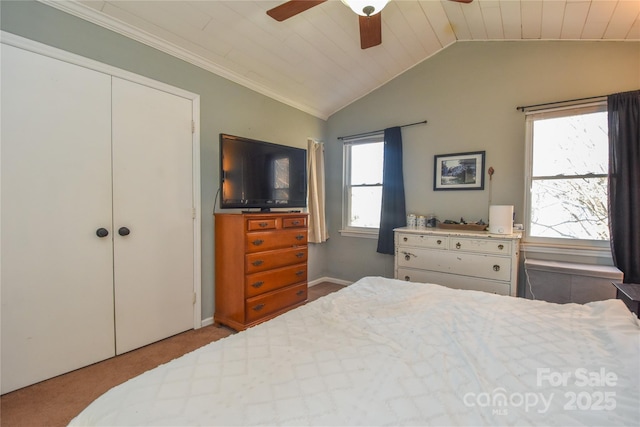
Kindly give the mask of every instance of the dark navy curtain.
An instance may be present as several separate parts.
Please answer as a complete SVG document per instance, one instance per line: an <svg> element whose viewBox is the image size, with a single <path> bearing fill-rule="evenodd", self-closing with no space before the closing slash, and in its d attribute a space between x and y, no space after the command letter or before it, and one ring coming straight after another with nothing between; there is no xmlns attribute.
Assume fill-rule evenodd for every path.
<svg viewBox="0 0 640 427"><path fill-rule="evenodd" d="M624 282L631 283L640 283L640 90L615 94L608 96L609 168L609 213L610 237L613 259L615 264L624 274Z"/></svg>
<svg viewBox="0 0 640 427"><path fill-rule="evenodd" d="M378 241L377 252L385 254L394 254L394 236L393 229L399 227L406 226L405 194L404 189L402 153L402 139L400 127L386 128L384 134L383 186L382 191L381 216Z"/></svg>

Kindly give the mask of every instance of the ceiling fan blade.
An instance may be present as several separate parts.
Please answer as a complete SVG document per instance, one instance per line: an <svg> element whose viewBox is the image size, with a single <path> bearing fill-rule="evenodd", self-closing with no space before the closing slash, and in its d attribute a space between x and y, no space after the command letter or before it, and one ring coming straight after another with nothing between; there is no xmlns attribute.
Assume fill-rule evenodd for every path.
<svg viewBox="0 0 640 427"><path fill-rule="evenodd" d="M381 34L381 12L378 13L370 16L359 16L360 37L361 43L361 49L366 49L375 46L380 45L382 41Z"/></svg>
<svg viewBox="0 0 640 427"><path fill-rule="evenodd" d="M309 9L326 1L327 0L290 0L278 6L267 11L266 13L273 18L278 21L283 21Z"/></svg>

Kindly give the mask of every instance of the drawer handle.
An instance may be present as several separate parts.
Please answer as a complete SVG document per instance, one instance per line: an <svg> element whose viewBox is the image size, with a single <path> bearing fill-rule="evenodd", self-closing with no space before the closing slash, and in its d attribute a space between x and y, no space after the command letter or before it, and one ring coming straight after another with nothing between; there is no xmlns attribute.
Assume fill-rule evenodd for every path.
<svg viewBox="0 0 640 427"><path fill-rule="evenodd" d="M254 266L259 266L263 264L265 262L262 260L255 260L257 261L253 261L252 264Z"/></svg>
<svg viewBox="0 0 640 427"><path fill-rule="evenodd" d="M407 236L406 238L405 236L403 239L404 242L407 242L408 240Z"/></svg>
<svg viewBox="0 0 640 427"><path fill-rule="evenodd" d="M493 268L493 270L497 272L500 271L500 266L498 265L494 265Z"/></svg>
<svg viewBox="0 0 640 427"><path fill-rule="evenodd" d="M405 255L405 260L409 261L412 256L414 257L418 257L416 255L405 251L401 251L403 252L401 253Z"/></svg>
<svg viewBox="0 0 640 427"><path fill-rule="evenodd" d="M299 225L300 223L300 221L299 220L296 220L292 221L292 224L295 225Z"/></svg>
<svg viewBox="0 0 640 427"><path fill-rule="evenodd" d="M260 246L260 245L265 242L264 241L260 239L257 239L253 241L252 244L256 246Z"/></svg>
<svg viewBox="0 0 640 427"><path fill-rule="evenodd" d="M300 234L302 235L297 235L296 238L298 240L302 240L304 237L304 235Z"/></svg>
<svg viewBox="0 0 640 427"><path fill-rule="evenodd" d="M268 226L268 223L266 222L260 222L259 225L260 227L264 228Z"/></svg>
<svg viewBox="0 0 640 427"><path fill-rule="evenodd" d="M410 276L405 276L404 279L406 281L410 281Z"/></svg>
<svg viewBox="0 0 640 427"><path fill-rule="evenodd" d="M299 270L301 271L297 271L296 274L295 272L296 276L301 276L306 272L303 270Z"/></svg>
<svg viewBox="0 0 640 427"><path fill-rule="evenodd" d="M499 250L503 250L504 249L504 245L503 244L499 244L498 247Z"/></svg>
<svg viewBox="0 0 640 427"><path fill-rule="evenodd" d="M263 309L264 308L264 304L259 304L255 306L252 309L255 311L259 311Z"/></svg>
<svg viewBox="0 0 640 427"><path fill-rule="evenodd" d="M257 289L261 287L264 283L263 281L260 281L253 283L251 286Z"/></svg>
<svg viewBox="0 0 640 427"><path fill-rule="evenodd" d="M294 255L298 258L302 258L304 256L304 252L299 252Z"/></svg>
<svg viewBox="0 0 640 427"><path fill-rule="evenodd" d="M300 290L295 293L297 294L295 295L300 296L304 294L304 290Z"/></svg>
<svg viewBox="0 0 640 427"><path fill-rule="evenodd" d="M456 245L456 249L460 249L461 247L461 243L457 242Z"/></svg>
<svg viewBox="0 0 640 427"><path fill-rule="evenodd" d="M437 240L437 244L440 245L442 244L442 240Z"/></svg>

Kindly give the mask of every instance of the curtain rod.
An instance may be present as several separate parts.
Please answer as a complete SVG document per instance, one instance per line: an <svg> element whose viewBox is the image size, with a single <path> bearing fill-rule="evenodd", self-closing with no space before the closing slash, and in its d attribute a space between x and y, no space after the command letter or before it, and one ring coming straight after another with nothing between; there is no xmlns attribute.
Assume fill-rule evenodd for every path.
<svg viewBox="0 0 640 427"><path fill-rule="evenodd" d="M384 129L381 130L373 131L357 134L346 136L338 137L338 140L342 140L347 139L358 137L373 135L384 131ZM428 120L424 120L424 121L417 122L399 126L400 128L422 124L426 124Z"/></svg>
<svg viewBox="0 0 640 427"><path fill-rule="evenodd" d="M601 96L597 96L581 98L574 99L547 103L538 104L525 106L520 106L516 107L517 110L524 111L530 108L543 107L555 105L559 104L563 104L581 101L597 100L602 99L606 99L608 95L603 95Z"/></svg>

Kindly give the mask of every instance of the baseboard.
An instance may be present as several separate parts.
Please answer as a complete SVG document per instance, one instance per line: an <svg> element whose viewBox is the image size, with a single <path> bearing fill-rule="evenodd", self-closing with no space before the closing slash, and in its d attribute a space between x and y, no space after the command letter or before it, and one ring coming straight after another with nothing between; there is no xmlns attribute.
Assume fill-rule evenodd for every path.
<svg viewBox="0 0 640 427"><path fill-rule="evenodd" d="M213 317L209 317L205 319L202 319L201 323L201 327L203 327L213 325Z"/></svg>
<svg viewBox="0 0 640 427"><path fill-rule="evenodd" d="M329 282L345 286L351 285L354 282L325 276L308 282L308 286L311 287L324 282Z"/></svg>
<svg viewBox="0 0 640 427"><path fill-rule="evenodd" d="M311 287L324 282L329 282L345 286L351 285L353 282L335 278L325 276L308 282L308 286ZM201 327L213 325L213 317L209 317L201 320Z"/></svg>

